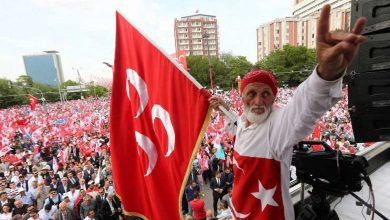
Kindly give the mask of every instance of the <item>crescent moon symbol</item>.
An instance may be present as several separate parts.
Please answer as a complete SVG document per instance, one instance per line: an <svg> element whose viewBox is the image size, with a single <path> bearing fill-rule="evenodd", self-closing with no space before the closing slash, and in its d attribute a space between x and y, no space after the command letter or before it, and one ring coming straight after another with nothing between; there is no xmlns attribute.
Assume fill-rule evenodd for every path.
<svg viewBox="0 0 390 220"><path fill-rule="evenodd" d="M135 118L138 118L140 115L144 110L147 104L149 99L148 94L147 87L145 82L139 75L135 70L128 68L127 70L126 68L127 77L127 81L128 81L134 86L136 90L139 95L140 101L140 105L136 115ZM131 102L130 93L130 89L128 83L126 83L126 90L128 98Z"/></svg>
<svg viewBox="0 0 390 220"><path fill-rule="evenodd" d="M185 58L185 55L180 55L178 58L179 61L181 58Z"/></svg>
<svg viewBox="0 0 390 220"><path fill-rule="evenodd" d="M135 132L136 140L138 144L147 155L149 163L148 166L146 174L143 176L148 176L153 170L156 164L157 160L157 152L154 143L146 136L136 131Z"/></svg>
<svg viewBox="0 0 390 220"><path fill-rule="evenodd" d="M236 217L241 218L246 218L252 213L250 212L247 214L240 213L236 211L232 201L231 198L229 198L231 206L233 212L235 213Z"/></svg>
<svg viewBox="0 0 390 220"><path fill-rule="evenodd" d="M156 104L157 105L153 105L152 110L152 118L153 124L154 126L155 119L158 118L161 120L167 132L168 138L168 148L167 152L165 156L166 157L170 156L170 154L174 151L175 145L175 134L170 117L169 113L161 106Z"/></svg>

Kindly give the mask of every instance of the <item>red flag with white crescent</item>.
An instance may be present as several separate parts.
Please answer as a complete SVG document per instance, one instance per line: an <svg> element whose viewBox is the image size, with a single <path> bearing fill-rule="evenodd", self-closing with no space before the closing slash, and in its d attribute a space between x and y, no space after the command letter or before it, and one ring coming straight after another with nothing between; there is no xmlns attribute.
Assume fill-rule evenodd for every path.
<svg viewBox="0 0 390 220"><path fill-rule="evenodd" d="M175 60L186 70L187 70L186 53L186 51L184 50L180 50L173 54L171 54L171 57L175 58L173 59Z"/></svg>
<svg viewBox="0 0 390 220"><path fill-rule="evenodd" d="M29 95L29 99L30 107L31 111L34 111L36 107L38 100L37 98L31 95Z"/></svg>
<svg viewBox="0 0 390 220"><path fill-rule="evenodd" d="M116 36L115 65L110 112L110 137L112 161L112 167L116 192L120 197L126 214L154 220L181 219L181 200L191 165L191 160L195 157L197 148L201 141L208 122L208 100L209 94L181 67L175 63L165 54L158 49L136 29L117 12L116 17L117 24Z"/></svg>

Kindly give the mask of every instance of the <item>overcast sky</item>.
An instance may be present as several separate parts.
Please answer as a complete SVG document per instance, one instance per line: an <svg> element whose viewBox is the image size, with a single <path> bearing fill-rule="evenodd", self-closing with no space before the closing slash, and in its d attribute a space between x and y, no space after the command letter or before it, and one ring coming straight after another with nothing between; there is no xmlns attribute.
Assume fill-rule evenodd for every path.
<svg viewBox="0 0 390 220"><path fill-rule="evenodd" d="M65 80L76 79L76 67L86 82L94 79L111 77L110 69L103 65L102 62L114 63L115 15L116 10L123 14L130 22L134 24L160 47L169 54L174 52L174 18L195 14L196 9L203 14L214 15L218 18L220 38L220 52L230 52L236 55L246 56L253 64L256 60L256 27L277 18L290 16L292 0L154 0L24 0L1 0L0 25L1 29L0 40L0 77L14 80L25 72L22 56L39 53L46 50L56 50L60 52L62 61Z"/></svg>

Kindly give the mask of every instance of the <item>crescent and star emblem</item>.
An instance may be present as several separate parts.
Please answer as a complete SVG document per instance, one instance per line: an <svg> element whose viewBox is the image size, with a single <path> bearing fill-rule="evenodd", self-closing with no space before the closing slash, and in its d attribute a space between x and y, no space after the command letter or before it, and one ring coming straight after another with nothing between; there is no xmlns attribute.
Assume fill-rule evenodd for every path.
<svg viewBox="0 0 390 220"><path fill-rule="evenodd" d="M139 75L135 70L128 68L126 71L127 76L126 83L126 92L129 100L131 103L130 92L130 87L128 83L132 84L137 92L140 99L140 105L134 118L138 118L143 112L148 103L149 99L148 93L147 86L145 82ZM157 104L153 104L152 109L152 115L153 127L156 119L160 119L166 131L168 136L167 151L164 157L169 157L175 148L175 133L170 117L169 112L164 109L161 105ZM147 176L151 174L157 162L158 156L155 145L151 139L138 131L135 131L136 142L143 151L147 154L148 160L148 167L144 176Z"/></svg>

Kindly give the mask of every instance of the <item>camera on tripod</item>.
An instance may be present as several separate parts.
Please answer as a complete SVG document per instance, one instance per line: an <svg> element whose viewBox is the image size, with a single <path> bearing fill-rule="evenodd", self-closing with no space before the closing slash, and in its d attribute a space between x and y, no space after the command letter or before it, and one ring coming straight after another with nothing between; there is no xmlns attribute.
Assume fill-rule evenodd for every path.
<svg viewBox="0 0 390 220"><path fill-rule="evenodd" d="M334 150L326 143L321 141L303 141L294 147L294 152L292 161L292 165L296 167L296 172L297 180L302 183L307 183L313 187L311 194L310 202L303 207L297 219L339 219L334 210L331 211L327 195L342 197L352 192L360 191L362 188L362 180L367 180L367 173L365 169L368 167L368 162L364 157L355 155L343 154L340 151ZM312 151L314 145L321 145L322 151Z"/></svg>
<svg viewBox="0 0 390 220"><path fill-rule="evenodd" d="M365 168L368 167L368 162L364 157L350 154L342 154L340 151L334 150L326 143L321 141L303 141L294 147L294 151L292 163L296 168L296 174L299 181L309 184L330 194L337 196L347 195L351 191L355 192L361 190L363 177L367 175ZM315 145L321 145L324 150L322 151L313 151L311 147Z"/></svg>

